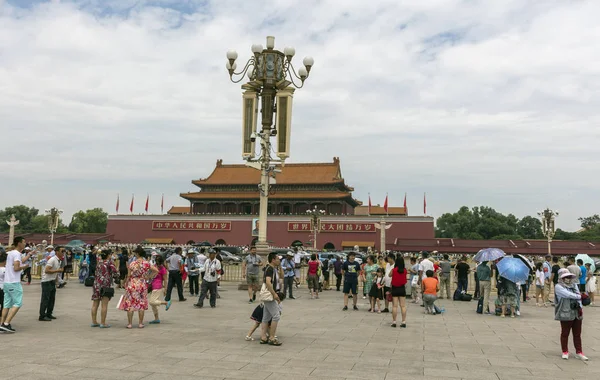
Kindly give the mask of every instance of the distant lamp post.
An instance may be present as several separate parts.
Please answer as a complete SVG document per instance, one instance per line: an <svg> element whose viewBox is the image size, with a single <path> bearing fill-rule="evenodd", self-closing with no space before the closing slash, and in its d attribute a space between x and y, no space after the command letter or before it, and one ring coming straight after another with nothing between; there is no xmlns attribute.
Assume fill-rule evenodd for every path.
<svg viewBox="0 0 600 380"><path fill-rule="evenodd" d="M50 209L46 209L45 212L46 216L48 216L48 227L51 234L51 240L50 245L53 245L54 234L56 233L59 224L60 218L60 216L63 212L63 210L60 210L54 207Z"/></svg>
<svg viewBox="0 0 600 380"><path fill-rule="evenodd" d="M538 213L541 219L542 223L542 229L544 236L546 236L548 244L548 254L552 256L551 249L551 243L556 231L555 228L555 218L559 215L558 211L553 211L548 208Z"/></svg>
<svg viewBox="0 0 600 380"><path fill-rule="evenodd" d="M236 72L238 55L236 51L231 50L226 53L227 60L226 67L233 83L239 83L247 77L248 81L241 86L243 91L242 126L242 156L250 167L261 171L261 180L258 186L260 201L258 238L256 246L259 255L268 253L267 231L268 197L271 190L270 183L275 184L275 173L282 171L276 168L277 164L282 165L289 156L293 94L296 88L302 88L314 63L313 57L305 57L302 66L296 71L292 64L292 59L295 54L295 48L287 47L282 52L274 49L274 36L268 36L265 50L261 44L254 44L251 48L253 55L245 64L241 71ZM279 159L271 159L271 137L276 137L276 154ZM261 156L255 159L255 146L257 139L261 147ZM257 132L257 123L260 98L261 130ZM275 128L272 127L275 120Z"/></svg>
<svg viewBox="0 0 600 380"><path fill-rule="evenodd" d="M325 211L320 209L315 206L313 210L308 210L307 213L311 218L311 230L313 234L313 248L316 252L317 248L317 235L321 229L321 216L325 215Z"/></svg>

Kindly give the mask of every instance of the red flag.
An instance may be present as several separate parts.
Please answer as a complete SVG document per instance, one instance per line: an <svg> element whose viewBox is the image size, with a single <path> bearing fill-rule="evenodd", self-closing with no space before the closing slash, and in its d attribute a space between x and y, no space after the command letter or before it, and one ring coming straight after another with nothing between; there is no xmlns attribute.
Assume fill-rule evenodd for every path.
<svg viewBox="0 0 600 380"><path fill-rule="evenodd" d="M119 202L119 196L118 194L116 205L116 212L118 215L119 209L120 200Z"/></svg>
<svg viewBox="0 0 600 380"><path fill-rule="evenodd" d="M386 193L386 196L385 201L383 206L384 210L386 213L387 215L388 213L388 196Z"/></svg>
<svg viewBox="0 0 600 380"><path fill-rule="evenodd" d="M146 214L148 212L149 204L149 195L147 195L147 199L145 205L145 210Z"/></svg>
<svg viewBox="0 0 600 380"><path fill-rule="evenodd" d="M130 206L130 212L133 213L134 201L134 195L132 195L132 198Z"/></svg>
<svg viewBox="0 0 600 380"><path fill-rule="evenodd" d="M407 205L407 194L405 193L404 201L403 205L405 213L406 213Z"/></svg>
<svg viewBox="0 0 600 380"><path fill-rule="evenodd" d="M162 194L161 203L161 214L163 213L164 205L164 194Z"/></svg>
<svg viewBox="0 0 600 380"><path fill-rule="evenodd" d="M371 213L371 207L372 207L370 195L369 193L368 209L368 215L372 214Z"/></svg>
<svg viewBox="0 0 600 380"><path fill-rule="evenodd" d="M426 215L426 209L427 205L426 200L426 193L424 193L424 215Z"/></svg>

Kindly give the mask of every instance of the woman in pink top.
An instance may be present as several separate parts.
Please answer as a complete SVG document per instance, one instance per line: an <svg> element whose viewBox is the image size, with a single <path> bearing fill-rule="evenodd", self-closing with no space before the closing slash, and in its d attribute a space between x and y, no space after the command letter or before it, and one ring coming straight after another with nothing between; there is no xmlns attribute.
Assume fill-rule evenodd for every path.
<svg viewBox="0 0 600 380"><path fill-rule="evenodd" d="M156 258L156 268L158 271L158 273L151 283L152 289L150 297L149 303L152 308L154 316L154 320L153 320L148 323L153 324L159 324L160 322L158 311L158 307L162 305L166 305L165 311L168 311L171 305L171 301L165 301L163 300L166 293L166 287L167 283L168 273L164 265L164 260L162 256L158 255Z"/></svg>

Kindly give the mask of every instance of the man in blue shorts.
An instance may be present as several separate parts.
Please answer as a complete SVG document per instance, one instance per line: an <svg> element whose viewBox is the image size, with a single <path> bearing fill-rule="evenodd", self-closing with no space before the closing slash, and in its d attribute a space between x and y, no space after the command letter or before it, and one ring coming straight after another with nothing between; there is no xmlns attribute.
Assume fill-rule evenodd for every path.
<svg viewBox="0 0 600 380"><path fill-rule="evenodd" d="M358 299L357 295L358 281L358 276L361 271L360 264L355 261L355 252L349 252L347 261L342 265L342 271L344 278L343 292L344 294L344 311L348 310L348 294L351 293L353 294L353 309L358 311L357 303Z"/></svg>
<svg viewBox="0 0 600 380"><path fill-rule="evenodd" d="M28 264L23 265L22 262L27 262L34 253L31 252L21 258L21 253L25 247L25 241L23 237L15 237L13 243L14 249L8 252L5 271L4 286L4 301L0 325L0 330L9 333L15 332L11 325L12 320L22 305L23 290L21 284L21 272L29 266Z"/></svg>

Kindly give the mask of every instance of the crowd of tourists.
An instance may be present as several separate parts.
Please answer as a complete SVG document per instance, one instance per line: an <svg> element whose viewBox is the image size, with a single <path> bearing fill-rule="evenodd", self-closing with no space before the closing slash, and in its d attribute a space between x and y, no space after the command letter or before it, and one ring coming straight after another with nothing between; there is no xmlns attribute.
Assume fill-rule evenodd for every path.
<svg viewBox="0 0 600 380"><path fill-rule="evenodd" d="M320 292L334 289L343 293L343 311L348 311L351 299L353 311L358 311L359 290L368 302L368 313L391 313L390 327L407 327L407 296L412 297L410 302L421 305L425 314L435 315L443 313L444 309L435 304L438 299L464 300L474 298L478 300L480 313L514 317L520 316L520 304L530 301L530 287L534 287L537 307L555 306L555 319L560 321L562 357L568 359L568 336L573 333L576 357L587 361L582 349L581 335L584 306L593 305L597 279L590 264L568 258L561 264L558 257L550 257L531 265L531 271L524 281L513 281L499 272L499 260L469 263L470 257L458 256L454 262L448 255L431 255L426 251L408 258L410 264L406 267L407 255L393 252L368 255L362 265L357 261L355 252L351 252L344 258L338 254L320 257L313 253L308 261L305 280L311 300L318 300ZM112 326L106 322L109 301L115 297L115 285L124 290L118 301L117 309L127 312L127 329L133 329L135 313L138 328L145 328L145 311L152 307L153 318L148 324L161 324L159 310L169 311L172 306L171 293L176 289L179 302L186 302L184 286L187 281L190 297L197 297L194 307L202 309L207 298L212 309L217 306L219 284L225 270L218 249L205 248L185 250L178 246L166 257L153 251L150 256L140 245L133 249L122 247L118 252L106 247L92 247L80 260L84 283L91 287L91 327L104 329ZM242 263L242 272L248 287L248 304L258 303L251 314L252 326L244 339L253 340L252 334L260 327L260 344L282 345L276 334L282 311L281 302L286 298L293 301L301 283L302 256L296 248L283 255L273 252L265 259L258 255L255 247L250 247ZM36 250L21 237L16 237L9 253L0 251L0 301L1 311L0 332L15 333L12 322L22 305L23 283L31 284L30 274ZM66 247L47 245L40 261L42 268L39 322L53 322L57 288L66 286L77 260ZM490 309L492 282L497 290L498 298ZM470 277L476 281L474 295L468 294ZM456 292L450 293L452 273L456 287Z"/></svg>

